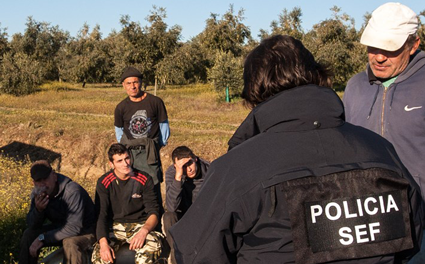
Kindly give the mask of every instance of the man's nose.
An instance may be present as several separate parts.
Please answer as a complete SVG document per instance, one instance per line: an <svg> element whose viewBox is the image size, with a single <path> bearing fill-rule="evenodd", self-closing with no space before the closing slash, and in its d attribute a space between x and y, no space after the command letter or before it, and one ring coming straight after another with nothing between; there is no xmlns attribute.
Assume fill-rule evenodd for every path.
<svg viewBox="0 0 425 264"><path fill-rule="evenodd" d="M387 60L387 56L385 54L381 53L377 53L375 56L375 60L378 62L383 62Z"/></svg>
<svg viewBox="0 0 425 264"><path fill-rule="evenodd" d="M35 186L38 187L44 187L45 186L45 182L43 181L39 181L35 183Z"/></svg>

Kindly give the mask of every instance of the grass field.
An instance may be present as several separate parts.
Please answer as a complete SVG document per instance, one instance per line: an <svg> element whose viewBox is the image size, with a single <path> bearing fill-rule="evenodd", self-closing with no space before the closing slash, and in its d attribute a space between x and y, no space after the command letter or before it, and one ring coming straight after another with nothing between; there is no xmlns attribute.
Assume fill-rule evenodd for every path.
<svg viewBox="0 0 425 264"><path fill-rule="evenodd" d="M29 205L29 195L32 185L29 175L29 164L34 160L48 157L53 160L56 169L83 185L93 197L96 179L108 170L106 152L110 144L115 142L113 126L113 114L116 104L127 96L122 88L108 85L88 85L83 89L75 85L60 83L53 83L42 86L38 93L21 97L16 97L0 94L0 232L3 237L0 241L0 263L15 263L20 235L25 225L24 219ZM173 149L180 145L188 145L199 157L212 161L227 151L227 141L249 112L240 102L225 103L217 101L217 93L209 85L195 85L193 86L177 86L157 91L157 95L164 100L168 112L171 134L168 145L161 150L161 154L164 170L171 164L170 155ZM147 92L154 93L152 88L148 87Z"/></svg>
<svg viewBox="0 0 425 264"><path fill-rule="evenodd" d="M29 166L32 161L43 158L53 160L54 168L83 185L92 196L94 196L96 179L108 170L106 153L109 145L115 141L113 126L113 114L116 104L127 96L121 87L108 85L88 85L83 89L78 86L64 83L45 84L36 94L20 97L0 95L0 232L0 263L16 263L19 239L25 225L25 218L29 205L29 196L32 186L29 174ZM170 156L173 149L180 145L187 145L200 157L212 161L227 151L227 142L249 111L240 101L230 103L218 102L216 92L208 85L168 87L164 90L158 90L156 94L164 100L168 112L171 134L168 145L161 150L164 171L171 163ZM148 87L147 92L154 93L152 87Z"/></svg>

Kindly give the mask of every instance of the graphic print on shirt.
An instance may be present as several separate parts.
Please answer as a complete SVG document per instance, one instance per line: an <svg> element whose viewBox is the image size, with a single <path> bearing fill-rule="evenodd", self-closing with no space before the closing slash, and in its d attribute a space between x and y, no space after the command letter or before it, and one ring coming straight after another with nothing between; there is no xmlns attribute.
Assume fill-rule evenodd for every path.
<svg viewBox="0 0 425 264"><path fill-rule="evenodd" d="M147 111L145 110L138 110L132 117L129 123L129 128L128 128L133 138L141 138L146 137L149 132L151 128L151 124L150 118L147 117Z"/></svg>

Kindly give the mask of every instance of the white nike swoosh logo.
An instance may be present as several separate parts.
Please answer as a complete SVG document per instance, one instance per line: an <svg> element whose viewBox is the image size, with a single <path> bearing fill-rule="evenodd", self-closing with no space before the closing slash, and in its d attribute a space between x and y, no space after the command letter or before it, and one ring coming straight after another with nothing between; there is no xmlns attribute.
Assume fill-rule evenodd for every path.
<svg viewBox="0 0 425 264"><path fill-rule="evenodd" d="M412 111L413 110L422 108L422 106L412 107L409 108L407 104L404 109L406 111Z"/></svg>

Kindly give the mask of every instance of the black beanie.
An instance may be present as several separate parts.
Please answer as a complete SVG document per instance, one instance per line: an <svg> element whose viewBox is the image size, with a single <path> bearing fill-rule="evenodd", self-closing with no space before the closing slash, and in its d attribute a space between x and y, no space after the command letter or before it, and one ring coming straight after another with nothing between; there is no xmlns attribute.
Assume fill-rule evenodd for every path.
<svg viewBox="0 0 425 264"><path fill-rule="evenodd" d="M40 160L33 163L30 170L31 177L36 181L40 180L41 179L45 179L49 176L52 171L52 167L51 166L47 160Z"/></svg>
<svg viewBox="0 0 425 264"><path fill-rule="evenodd" d="M133 67L128 67L126 68L125 68L121 76L121 83L124 82L125 79L129 77L137 77L141 79L142 79L142 75L140 71Z"/></svg>

